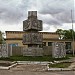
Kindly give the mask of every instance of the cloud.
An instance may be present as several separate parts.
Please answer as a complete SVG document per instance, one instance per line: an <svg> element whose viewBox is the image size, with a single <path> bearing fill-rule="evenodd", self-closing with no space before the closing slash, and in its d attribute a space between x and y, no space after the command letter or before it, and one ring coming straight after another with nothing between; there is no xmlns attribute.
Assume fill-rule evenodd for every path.
<svg viewBox="0 0 75 75"><path fill-rule="evenodd" d="M74 10L74 0L46 0L48 1L44 1L41 3L40 3L39 7L40 5L39 12L40 13L45 15L48 14L52 15L55 19L56 21L56 19L62 23L67 23L71 22L71 10ZM41 4L42 4L42 5L41 6ZM59 23L59 22L58 21L58 23ZM56 25L57 25L57 24L56 23Z"/></svg>
<svg viewBox="0 0 75 75"><path fill-rule="evenodd" d="M25 10L27 10L27 9L26 5L28 4L24 5L21 0L0 0L0 20L1 20L6 23L11 24L19 23L19 21L21 21L25 15L26 14ZM24 3L25 3L25 2L24 1ZM28 2L26 2L26 3L27 3ZM25 7L24 8L24 6L25 6ZM26 1L26 0L25 0L25 1Z"/></svg>
<svg viewBox="0 0 75 75"><path fill-rule="evenodd" d="M47 24L51 25L49 24L54 25L61 25L61 21L60 23L56 18L55 19L52 15L48 14L43 15L45 14L39 14L38 17L43 20L43 23Z"/></svg>
<svg viewBox="0 0 75 75"><path fill-rule="evenodd" d="M70 23L71 21L71 9L74 9L74 0L0 0L0 21L4 22L4 24L14 25L15 24L17 25L18 24L27 18L28 14L27 16L28 10L37 10L38 12L38 18L42 20L43 20L43 25L46 25L47 27L47 28L43 28L45 29L49 29L48 28L48 26L54 25L55 26L62 26L64 22L65 23Z"/></svg>
<svg viewBox="0 0 75 75"><path fill-rule="evenodd" d="M52 14L55 14L65 11L73 9L74 4L74 0L45 0L47 1L44 0L40 2L40 0L39 0L40 4L37 5L40 6L39 10L41 11L38 11L44 14L50 14L48 13Z"/></svg>

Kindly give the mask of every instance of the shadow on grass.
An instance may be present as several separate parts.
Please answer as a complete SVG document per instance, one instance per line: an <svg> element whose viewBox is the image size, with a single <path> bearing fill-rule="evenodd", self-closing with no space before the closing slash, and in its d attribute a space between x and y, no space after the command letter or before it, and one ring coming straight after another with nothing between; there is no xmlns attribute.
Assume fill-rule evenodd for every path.
<svg viewBox="0 0 75 75"><path fill-rule="evenodd" d="M2 58L4 57L0 58L0 60L11 61L55 61L53 60L57 61L69 59L69 57L67 56L64 58L52 58L52 56L9 56L11 57Z"/></svg>

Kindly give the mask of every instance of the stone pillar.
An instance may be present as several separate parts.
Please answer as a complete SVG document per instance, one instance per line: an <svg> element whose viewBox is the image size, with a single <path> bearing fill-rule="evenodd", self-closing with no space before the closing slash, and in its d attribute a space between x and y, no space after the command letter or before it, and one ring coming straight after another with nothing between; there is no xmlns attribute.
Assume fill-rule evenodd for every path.
<svg viewBox="0 0 75 75"><path fill-rule="evenodd" d="M64 43L60 42L54 42L52 45L52 57L57 58L62 58L66 56L66 51Z"/></svg>
<svg viewBox="0 0 75 75"><path fill-rule="evenodd" d="M29 52L29 55L34 55L35 56L35 54L32 54L33 51L32 50L35 50L34 52L36 51L37 53L38 51L36 51L36 48L40 47L38 45L42 44L42 41L43 41L43 35L39 33L38 31L42 31L42 21L37 19L37 11L28 11L28 19L24 21L23 21L23 31L25 31L25 34L23 35L23 45L28 45L28 47L29 49L25 50ZM30 48L32 48L31 50ZM33 49L34 48L34 49ZM38 49L37 49L38 50ZM30 52L31 51L31 52ZM27 52L26 52L27 53ZM30 54L31 53L31 54ZM26 54L27 55L27 54Z"/></svg>
<svg viewBox="0 0 75 75"><path fill-rule="evenodd" d="M2 43L1 48L2 57L8 57L8 45L7 44L3 44Z"/></svg>

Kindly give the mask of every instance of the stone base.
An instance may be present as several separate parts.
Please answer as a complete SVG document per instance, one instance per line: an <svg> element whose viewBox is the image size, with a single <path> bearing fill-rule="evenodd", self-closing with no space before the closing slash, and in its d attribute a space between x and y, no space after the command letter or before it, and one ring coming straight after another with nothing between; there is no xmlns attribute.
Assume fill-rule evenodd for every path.
<svg viewBox="0 0 75 75"><path fill-rule="evenodd" d="M66 51L64 43L60 42L54 42L52 45L53 48L52 53L52 57L55 58L61 58L66 57Z"/></svg>
<svg viewBox="0 0 75 75"><path fill-rule="evenodd" d="M23 56L43 56L43 49L41 48L33 48L29 47L31 48L23 48Z"/></svg>

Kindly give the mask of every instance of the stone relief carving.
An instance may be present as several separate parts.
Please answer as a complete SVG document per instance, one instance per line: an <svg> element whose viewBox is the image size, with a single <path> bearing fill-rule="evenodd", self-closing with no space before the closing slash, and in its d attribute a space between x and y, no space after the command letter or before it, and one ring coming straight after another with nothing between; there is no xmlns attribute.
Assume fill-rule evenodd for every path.
<svg viewBox="0 0 75 75"><path fill-rule="evenodd" d="M24 34L23 38L24 36L23 40L23 44L25 42L27 44L42 44L42 37L43 39L42 34L34 33L26 33L28 34Z"/></svg>
<svg viewBox="0 0 75 75"><path fill-rule="evenodd" d="M23 22L23 30L27 32L27 33L24 34L23 39L23 44L36 44L34 45L38 44L42 44L42 37L43 37L41 33L40 35L38 31L41 31L42 29L42 20L38 20L37 17L37 11L29 11L28 14L28 19L24 21Z"/></svg>
<svg viewBox="0 0 75 75"><path fill-rule="evenodd" d="M24 32L26 30L28 30L29 24L27 23L30 23L26 20L24 21L23 22L23 28Z"/></svg>
<svg viewBox="0 0 75 75"><path fill-rule="evenodd" d="M66 56L66 52L64 43L60 42L56 42L52 44L53 49L52 52L52 56L55 58L61 58Z"/></svg>

